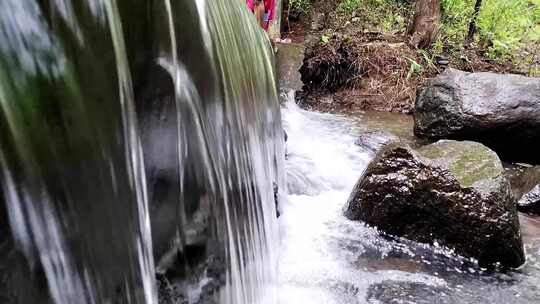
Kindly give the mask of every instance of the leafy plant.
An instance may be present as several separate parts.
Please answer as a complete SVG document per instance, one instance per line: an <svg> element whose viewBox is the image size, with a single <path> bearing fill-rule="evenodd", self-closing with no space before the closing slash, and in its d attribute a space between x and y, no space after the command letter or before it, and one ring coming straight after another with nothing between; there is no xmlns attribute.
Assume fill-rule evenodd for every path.
<svg viewBox="0 0 540 304"><path fill-rule="evenodd" d="M409 12L408 5L405 1L387 0L341 0L337 7L336 11L341 14L347 14L354 13L366 23L370 25L381 29L388 32L402 32L405 30Z"/></svg>
<svg viewBox="0 0 540 304"><path fill-rule="evenodd" d="M537 44L540 40L540 0L484 0L481 7L477 22L478 29L476 37L477 41L488 48L490 56L495 59L504 60L513 59L520 49L526 44ZM473 17L475 0L442 0L443 12L443 17L439 40L444 45L457 50L462 48L467 34L468 26Z"/></svg>
<svg viewBox="0 0 540 304"><path fill-rule="evenodd" d="M300 14L306 14L310 8L311 6L311 0L289 0L289 9Z"/></svg>
<svg viewBox="0 0 540 304"><path fill-rule="evenodd" d="M423 70L423 66L419 64L419 63L412 59L407 57L405 57L410 63L410 68L406 78L408 81L413 75L418 74L420 74Z"/></svg>
<svg viewBox="0 0 540 304"><path fill-rule="evenodd" d="M330 37L326 35L322 35L321 38L321 42L322 44L326 44L330 41Z"/></svg>
<svg viewBox="0 0 540 304"><path fill-rule="evenodd" d="M461 47L467 34L469 24L473 16L474 10L474 0L442 0L442 7L443 7L441 31L440 32L443 43L447 45Z"/></svg>
<svg viewBox="0 0 540 304"><path fill-rule="evenodd" d="M428 53L429 52L423 49L418 49L417 51L418 53L426 63L428 67L434 69L434 70L438 70L435 64L434 63L434 56Z"/></svg>
<svg viewBox="0 0 540 304"><path fill-rule="evenodd" d="M339 12L351 12L357 9L358 9L362 2L362 0L344 0L338 5L337 10Z"/></svg>
<svg viewBox="0 0 540 304"><path fill-rule="evenodd" d="M485 2L479 15L478 24L481 43L482 42L490 47L490 55L495 58L505 58L516 52L525 43L534 41L539 42L538 37L540 34L540 1L531 2L530 0L513 0L509 1L497 0L484 0Z"/></svg>

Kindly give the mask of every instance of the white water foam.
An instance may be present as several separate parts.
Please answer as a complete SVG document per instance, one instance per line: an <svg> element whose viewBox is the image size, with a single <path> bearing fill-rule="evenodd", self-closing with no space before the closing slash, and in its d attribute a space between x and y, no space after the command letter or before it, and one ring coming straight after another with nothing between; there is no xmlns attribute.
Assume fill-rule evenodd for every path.
<svg viewBox="0 0 540 304"><path fill-rule="evenodd" d="M363 271L354 264L358 254L347 247L355 247L354 243L360 239L365 244L378 239L377 232L360 223L347 220L342 214L342 209L354 185L373 156L354 144L355 136L360 130L353 120L337 115L316 113L302 110L288 97L289 101L282 110L282 114L286 131L288 135L286 166L289 192L288 201L282 205L283 214L279 221L282 234L282 246L280 260L280 277L279 304L296 304L305 301L315 304L341 304L364 303L369 285L387 280L417 282L433 286L443 285L444 281L430 275L405 271L387 270ZM391 250L383 245L380 251Z"/></svg>

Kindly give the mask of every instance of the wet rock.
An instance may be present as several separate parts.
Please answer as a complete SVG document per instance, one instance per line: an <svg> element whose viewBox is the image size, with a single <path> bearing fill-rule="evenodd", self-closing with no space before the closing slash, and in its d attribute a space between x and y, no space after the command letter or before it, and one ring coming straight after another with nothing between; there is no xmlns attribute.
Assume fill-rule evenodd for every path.
<svg viewBox="0 0 540 304"><path fill-rule="evenodd" d="M382 148L368 167L353 190L345 209L345 215L352 220L361 220L380 229L386 233L424 243L439 242L453 249L463 256L476 258L481 266L490 266L498 264L509 267L517 267L523 264L525 260L516 206L511 194L510 186L503 173L503 168L497 154L480 144L472 142L440 141L415 151L408 146L400 143L393 143Z"/></svg>
<svg viewBox="0 0 540 304"><path fill-rule="evenodd" d="M290 90L300 90L303 85L299 71L303 61L304 55L304 46L300 44L277 44L278 51L276 57L277 71L279 83L279 87L285 94Z"/></svg>
<svg viewBox="0 0 540 304"><path fill-rule="evenodd" d="M540 166L532 166L524 164L507 164L505 170L506 170L505 174L511 185L512 190L514 198L516 201L520 200L522 196L531 191L536 185L540 184Z"/></svg>
<svg viewBox="0 0 540 304"><path fill-rule="evenodd" d="M514 75L502 75L491 73L468 73L452 69L448 69L442 74L428 81L424 89L419 92L415 106L415 134L420 137L432 139L460 139L478 141L483 143L496 151L504 159L536 163L540 163L538 151L540 147L540 79Z"/></svg>
<svg viewBox="0 0 540 304"><path fill-rule="evenodd" d="M515 164L511 165L507 165L506 171L506 175L511 185L514 198L518 203L518 211L524 212L524 213L540 215L540 166L532 166L524 164Z"/></svg>
<svg viewBox="0 0 540 304"><path fill-rule="evenodd" d="M439 55L438 55L436 56L435 57L435 63L440 66L443 67L445 67L449 65L449 61L448 57L443 56Z"/></svg>
<svg viewBox="0 0 540 304"><path fill-rule="evenodd" d="M374 153L387 144L400 141L399 137L396 136L391 133L384 131L379 130L375 131L367 131L359 135L359 136L355 142L355 144L361 147L366 150L370 151Z"/></svg>
<svg viewBox="0 0 540 304"><path fill-rule="evenodd" d="M527 193L519 200L518 205L518 210L527 213L533 214L540 215L540 184L536 186L531 190L531 191Z"/></svg>
<svg viewBox="0 0 540 304"><path fill-rule="evenodd" d="M447 303L451 303L450 299L447 296L450 291L444 287L433 286L418 282L405 282L388 280L380 283L373 284L369 288L366 296L368 303L387 304L418 303L416 304Z"/></svg>
<svg viewBox="0 0 540 304"><path fill-rule="evenodd" d="M188 301L183 294L181 290L176 286L172 284L166 276L162 275L157 275L156 279L158 292L158 303L163 304L187 304Z"/></svg>

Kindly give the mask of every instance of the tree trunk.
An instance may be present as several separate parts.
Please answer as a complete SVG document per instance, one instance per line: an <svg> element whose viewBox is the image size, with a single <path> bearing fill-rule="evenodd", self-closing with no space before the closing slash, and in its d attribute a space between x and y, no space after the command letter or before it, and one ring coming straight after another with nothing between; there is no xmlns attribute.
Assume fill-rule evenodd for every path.
<svg viewBox="0 0 540 304"><path fill-rule="evenodd" d="M413 4L413 16L407 33L410 35L410 44L417 48L425 48L430 46L435 39L438 33L441 17L441 5L440 0L415 0Z"/></svg>
<svg viewBox="0 0 540 304"><path fill-rule="evenodd" d="M475 34L477 30L476 24L477 20L480 10L482 2L482 0L476 0L474 10L474 15L473 15L469 25L468 33L465 41L465 45L469 45L473 40Z"/></svg>

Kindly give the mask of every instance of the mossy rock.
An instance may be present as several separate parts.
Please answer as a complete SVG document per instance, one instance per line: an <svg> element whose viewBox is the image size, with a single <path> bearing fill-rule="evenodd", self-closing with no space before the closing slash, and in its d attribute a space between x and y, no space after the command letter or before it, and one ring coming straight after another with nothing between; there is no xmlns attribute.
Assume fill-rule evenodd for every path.
<svg viewBox="0 0 540 304"><path fill-rule="evenodd" d="M430 159L436 160L445 164L463 187L471 187L478 183L482 184L490 183L494 181L503 173L503 167L496 153L488 149L483 145L475 142L465 141L462 142L443 140L424 147L418 150L421 155Z"/></svg>
<svg viewBox="0 0 540 304"><path fill-rule="evenodd" d="M525 260L516 205L511 193L510 186L504 175L504 170L500 161L496 154L485 146L474 142L441 141L422 148L417 151L402 143L393 143L382 148L368 167L353 190L345 209L345 215L352 220L361 220L389 234L406 238L424 243L438 242L452 248L461 255L476 258L481 266L519 267Z"/></svg>

